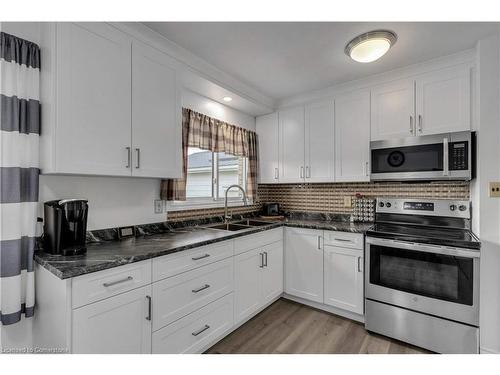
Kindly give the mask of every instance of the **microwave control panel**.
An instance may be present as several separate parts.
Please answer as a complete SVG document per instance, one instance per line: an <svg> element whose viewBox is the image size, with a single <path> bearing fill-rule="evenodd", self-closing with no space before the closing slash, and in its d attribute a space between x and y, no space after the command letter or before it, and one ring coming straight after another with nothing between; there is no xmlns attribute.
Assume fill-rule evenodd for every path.
<svg viewBox="0 0 500 375"><path fill-rule="evenodd" d="M449 170L468 170L468 142L464 141L460 142L453 142L449 144Z"/></svg>

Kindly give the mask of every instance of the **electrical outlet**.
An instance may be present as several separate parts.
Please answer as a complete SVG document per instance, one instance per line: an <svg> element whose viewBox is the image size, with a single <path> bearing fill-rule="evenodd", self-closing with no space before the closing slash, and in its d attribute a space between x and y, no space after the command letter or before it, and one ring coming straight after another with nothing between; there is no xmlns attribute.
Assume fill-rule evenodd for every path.
<svg viewBox="0 0 500 375"><path fill-rule="evenodd" d="M499 198L500 196L500 182L490 182L489 185L489 197Z"/></svg>
<svg viewBox="0 0 500 375"><path fill-rule="evenodd" d="M154 210L155 214L159 214L163 213L163 201L159 199L155 199L157 200L154 200Z"/></svg>
<svg viewBox="0 0 500 375"><path fill-rule="evenodd" d="M351 196L344 196L343 199L344 197L343 203L344 207L350 207L348 208L352 207L352 200Z"/></svg>

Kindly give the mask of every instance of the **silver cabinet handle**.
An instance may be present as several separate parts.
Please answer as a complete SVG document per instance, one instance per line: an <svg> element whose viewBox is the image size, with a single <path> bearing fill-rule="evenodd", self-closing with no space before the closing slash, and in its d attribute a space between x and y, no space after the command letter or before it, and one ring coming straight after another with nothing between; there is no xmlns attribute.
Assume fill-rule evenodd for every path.
<svg viewBox="0 0 500 375"><path fill-rule="evenodd" d="M321 250L321 236L318 236L318 249Z"/></svg>
<svg viewBox="0 0 500 375"><path fill-rule="evenodd" d="M275 179L278 179L279 177L279 172L278 168L275 168Z"/></svg>
<svg viewBox="0 0 500 375"><path fill-rule="evenodd" d="M264 259L265 261L264 266L267 267L268 265L268 253L266 252L262 253L264 254Z"/></svg>
<svg viewBox="0 0 500 375"><path fill-rule="evenodd" d="M192 332L193 337L194 336L197 336L210 328L210 326L206 324L205 323L204 327L194 332Z"/></svg>
<svg viewBox="0 0 500 375"><path fill-rule="evenodd" d="M422 125L422 117L420 114L418 117L419 121L418 122L418 127L419 133L422 133L423 130Z"/></svg>
<svg viewBox="0 0 500 375"><path fill-rule="evenodd" d="M358 257L357 261L358 271L358 272L362 272L361 265L361 257Z"/></svg>
<svg viewBox="0 0 500 375"><path fill-rule="evenodd" d="M140 167L140 148L135 148L137 157L136 163L136 167L134 168L139 169Z"/></svg>
<svg viewBox="0 0 500 375"><path fill-rule="evenodd" d="M306 173L305 177L307 178L311 178L311 170L310 166L306 166L305 169Z"/></svg>
<svg viewBox="0 0 500 375"><path fill-rule="evenodd" d="M443 174L444 176L448 176L449 174L449 155L448 138L444 138L443 141Z"/></svg>
<svg viewBox="0 0 500 375"><path fill-rule="evenodd" d="M413 116L411 115L409 116L410 120L410 134L414 135L413 134Z"/></svg>
<svg viewBox="0 0 500 375"><path fill-rule="evenodd" d="M192 257L192 260L196 261L199 260L206 258L210 256L210 254L206 254L196 257Z"/></svg>
<svg viewBox="0 0 500 375"><path fill-rule="evenodd" d="M369 176L369 162L365 162L365 175L368 176Z"/></svg>
<svg viewBox="0 0 500 375"><path fill-rule="evenodd" d="M131 276L126 277L128 278L121 279L116 281L104 283L102 284L104 287L108 287L112 286L128 281L133 280L133 277Z"/></svg>
<svg viewBox="0 0 500 375"><path fill-rule="evenodd" d="M210 286L209 284L205 284L205 285L196 289L193 289L192 291L193 293L197 293L204 290L209 288Z"/></svg>
<svg viewBox="0 0 500 375"><path fill-rule="evenodd" d="M304 168L302 165L300 168L300 178L304 178Z"/></svg>
<svg viewBox="0 0 500 375"><path fill-rule="evenodd" d="M264 267L264 255L263 253L259 253L260 259L260 263L259 267L262 268Z"/></svg>
<svg viewBox="0 0 500 375"><path fill-rule="evenodd" d="M352 242L354 241L346 239L338 238L334 238L335 241L348 242Z"/></svg>
<svg viewBox="0 0 500 375"><path fill-rule="evenodd" d="M148 301L148 317L147 315L146 320L151 321L152 317L152 300L151 296L148 296L147 294L146 298Z"/></svg>
<svg viewBox="0 0 500 375"><path fill-rule="evenodd" d="M126 168L130 168L131 164L131 148L129 147L125 147L125 148L127 151L127 163Z"/></svg>

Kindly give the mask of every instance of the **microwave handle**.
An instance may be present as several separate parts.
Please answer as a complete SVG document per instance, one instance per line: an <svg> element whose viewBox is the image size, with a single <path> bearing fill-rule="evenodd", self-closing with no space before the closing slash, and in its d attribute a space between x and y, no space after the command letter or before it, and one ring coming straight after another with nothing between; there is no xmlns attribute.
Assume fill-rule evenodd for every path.
<svg viewBox="0 0 500 375"><path fill-rule="evenodd" d="M448 138L444 138L443 141L443 175L445 176L449 176L449 155Z"/></svg>

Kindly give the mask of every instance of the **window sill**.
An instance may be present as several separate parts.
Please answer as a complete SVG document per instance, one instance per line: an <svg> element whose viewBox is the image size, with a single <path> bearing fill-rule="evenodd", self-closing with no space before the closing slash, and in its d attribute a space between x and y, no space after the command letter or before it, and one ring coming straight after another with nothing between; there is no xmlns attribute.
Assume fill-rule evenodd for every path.
<svg viewBox="0 0 500 375"><path fill-rule="evenodd" d="M175 202L167 201L167 212L179 211L196 210L202 209L224 208L224 200L212 201L214 200L206 201L191 201L177 201ZM244 207L243 200L228 200L228 207ZM248 201L248 205L253 205L253 200L249 199Z"/></svg>

